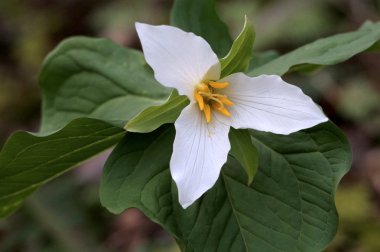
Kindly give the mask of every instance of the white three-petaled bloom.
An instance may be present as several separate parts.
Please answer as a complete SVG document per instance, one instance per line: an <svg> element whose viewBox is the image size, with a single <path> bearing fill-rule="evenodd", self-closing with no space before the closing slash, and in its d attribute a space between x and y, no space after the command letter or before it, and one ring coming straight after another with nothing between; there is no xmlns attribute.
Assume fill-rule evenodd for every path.
<svg viewBox="0 0 380 252"><path fill-rule="evenodd" d="M187 208L203 194L214 185L227 158L230 148L230 144L228 136L230 127L239 128L248 128L280 134L289 134L318 124L328 120L317 105L297 87L284 82L278 75L262 75L258 77L249 77L242 73L234 73L220 80L221 66L218 58L209 45L203 38L170 26L158 26L136 23L136 28L141 41L146 61L153 68L156 80L165 86L177 89L180 95L186 95L191 102L181 113L175 124L176 133L170 165L171 174L178 187L179 201L183 208Z"/></svg>

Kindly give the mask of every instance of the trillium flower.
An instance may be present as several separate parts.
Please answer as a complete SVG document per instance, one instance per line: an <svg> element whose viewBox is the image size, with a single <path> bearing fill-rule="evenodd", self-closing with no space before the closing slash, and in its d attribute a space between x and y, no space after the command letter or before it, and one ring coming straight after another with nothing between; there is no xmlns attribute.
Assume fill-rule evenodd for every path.
<svg viewBox="0 0 380 252"><path fill-rule="evenodd" d="M180 95L186 95L191 102L181 113L175 123L176 133L170 165L171 174L178 188L179 201L183 208L188 207L214 185L218 178L222 167L226 161L230 147L228 135L231 127L238 129L243 128L249 128L279 134L289 134L318 124L328 120L317 105L297 87L284 82L278 75L263 75L256 77L249 77L242 73L234 73L220 80L221 66L218 58L209 45L204 39L192 33L185 32L177 28L165 25L155 26L140 23L136 23L136 27L142 46L145 58L153 70L156 80L165 86L177 89Z"/></svg>

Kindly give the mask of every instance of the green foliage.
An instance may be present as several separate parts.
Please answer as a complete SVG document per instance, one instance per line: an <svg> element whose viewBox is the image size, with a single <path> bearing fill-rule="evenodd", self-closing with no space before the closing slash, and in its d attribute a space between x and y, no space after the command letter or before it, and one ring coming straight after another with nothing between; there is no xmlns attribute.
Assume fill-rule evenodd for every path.
<svg viewBox="0 0 380 252"><path fill-rule="evenodd" d="M163 87L154 79L152 71L147 65L141 52L121 47L108 40L79 37L66 40L50 53L43 65L40 76L40 84L43 95L43 105L42 132L48 132L59 129L75 118L86 117L99 119L109 122L118 126L123 127L128 120L144 109L164 102L169 95L171 90Z"/></svg>
<svg viewBox="0 0 380 252"><path fill-rule="evenodd" d="M344 136L336 126L329 122L313 128L286 136L250 131L261 160L256 177L251 186L247 186L246 179L243 169L233 158L229 158L216 185L187 210L183 210L178 202L176 187L170 176L169 164L174 136L173 127L165 127L148 134L127 134L112 153L105 166L100 193L102 204L114 213L120 213L128 208L135 207L139 208L150 218L158 223L175 236L184 251L314 251L319 252L325 247L335 234L337 223L337 217L334 201L334 193L338 182L350 165L351 157L349 146Z"/></svg>
<svg viewBox="0 0 380 252"><path fill-rule="evenodd" d="M247 68L251 59L254 40L255 38L255 33L252 26L248 20L245 16L245 22L242 31L233 43L231 48L229 52L225 57L220 60L222 72L220 76L224 77L237 72L244 72Z"/></svg>
<svg viewBox="0 0 380 252"><path fill-rule="evenodd" d="M255 147L252 143L251 137L247 129L241 129L237 130L233 128L230 129L229 137L231 145L231 150L230 152L233 157L240 162L240 164L245 170L247 174L248 178L248 187L252 183L255 175L258 169L259 159L257 151Z"/></svg>
<svg viewBox="0 0 380 252"><path fill-rule="evenodd" d="M368 49L380 40L380 23L366 22L359 30L352 32L341 34L318 40L310 44L301 47L292 52L286 54L255 69L249 73L249 75L256 76L262 74L271 74L282 75L296 67L302 69L300 66L310 65L319 66L331 65L339 63L348 59L355 55Z"/></svg>
<svg viewBox="0 0 380 252"><path fill-rule="evenodd" d="M231 130L230 138L232 147L231 154L215 186L193 205L184 211L178 202L176 185L170 177L169 165L175 132L173 125L159 126L175 121L181 111L188 103L188 99L177 94L159 84L154 78L141 53L134 50L122 48L107 40L80 37L67 40L60 45L48 56L41 70L40 83L43 94L43 113L41 134L35 135L24 132L15 133L8 141L0 154L0 216L5 216L15 209L25 198L43 184L98 153L121 141L111 155L106 164L100 192L101 201L111 212L120 213L128 208L136 207L173 234L184 251L322 251L335 235L338 220L334 202L334 193L340 179L350 166L351 156L349 145L340 130L330 122L286 136L247 130ZM250 75L283 74L289 71L310 69L343 61L362 51L375 48L374 44L380 39L380 23L367 23L357 31L322 39L282 56L272 53L251 56L254 34L252 27L246 22L243 30L233 44L225 25L218 17L212 0L176 0L172 14L172 24L204 37L220 57L228 54L221 62L224 75L245 70L250 63ZM152 132L148 134L129 133L121 140L125 133L123 126L130 132Z"/></svg>
<svg viewBox="0 0 380 252"><path fill-rule="evenodd" d="M221 57L227 54L231 47L232 41L226 25L221 21L216 12L215 7L215 0L176 0L174 3L171 14L171 25L176 26L186 31L192 32L206 39L216 54Z"/></svg>
<svg viewBox="0 0 380 252"><path fill-rule="evenodd" d="M181 112L183 108L189 104L189 99L185 96L179 96L177 91L174 90L169 98L166 102L161 105L153 106L146 109L133 118L128 122L124 128L128 131L133 132L145 133L150 132L158 128L162 125L166 123L173 123L177 119Z"/></svg>
<svg viewBox="0 0 380 252"><path fill-rule="evenodd" d="M93 119L78 119L73 121L60 131L46 136L33 134L25 132L18 132L12 135L8 140L0 154L0 217L6 216L19 206L20 203L40 186L91 157L116 144L124 135L124 131L118 128L101 121Z"/></svg>
<svg viewBox="0 0 380 252"><path fill-rule="evenodd" d="M78 38L72 38L59 45L47 58L41 71L40 82L43 94L43 116L41 130L44 134L35 135L25 132L16 133L10 138L0 154L0 215L5 216L16 208L22 201L26 197L41 185L82 162L117 143L123 134L122 128L127 120L145 108L164 102L170 90L163 87L155 81L140 52L120 47L110 41L102 39ZM64 129L50 135L46 134L62 128ZM102 120L85 119L94 118Z"/></svg>
<svg viewBox="0 0 380 252"><path fill-rule="evenodd" d="M273 50L268 50L270 51L258 52L254 52L251 59L247 70L248 72L252 71L257 68L275 59L280 56L277 52Z"/></svg>

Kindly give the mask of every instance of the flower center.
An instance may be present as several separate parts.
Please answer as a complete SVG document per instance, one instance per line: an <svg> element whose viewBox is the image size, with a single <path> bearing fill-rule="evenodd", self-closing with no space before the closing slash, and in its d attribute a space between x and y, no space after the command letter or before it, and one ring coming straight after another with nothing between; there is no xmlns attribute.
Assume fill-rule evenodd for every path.
<svg viewBox="0 0 380 252"><path fill-rule="evenodd" d="M211 109L214 109L221 114L225 116L232 116L226 107L227 106L232 106L235 104L228 99L226 95L216 93L217 90L226 88L230 84L227 82L219 82L211 81L197 84L194 92L194 96L199 106L199 109L204 112L204 116L208 124L211 120Z"/></svg>

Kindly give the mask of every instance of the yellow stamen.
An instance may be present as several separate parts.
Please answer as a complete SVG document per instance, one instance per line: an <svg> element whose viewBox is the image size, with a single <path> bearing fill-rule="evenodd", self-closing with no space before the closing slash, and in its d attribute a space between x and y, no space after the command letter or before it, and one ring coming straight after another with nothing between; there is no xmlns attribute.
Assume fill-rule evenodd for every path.
<svg viewBox="0 0 380 252"><path fill-rule="evenodd" d="M215 110L224 115L230 117L231 115L229 111L223 106L223 103L222 105L218 103L213 103L212 106Z"/></svg>
<svg viewBox="0 0 380 252"><path fill-rule="evenodd" d="M217 109L217 111L226 116L230 117L231 115L229 111L224 107Z"/></svg>
<svg viewBox="0 0 380 252"><path fill-rule="evenodd" d="M207 84L203 83L200 83L196 85L196 89L199 91L203 92L210 93L210 90Z"/></svg>
<svg viewBox="0 0 380 252"><path fill-rule="evenodd" d="M211 120L211 109L209 105L207 104L204 105L204 111L203 109L205 117L206 118L206 122L209 123Z"/></svg>
<svg viewBox="0 0 380 252"><path fill-rule="evenodd" d="M226 97L220 97L219 100L224 104L228 106L232 106L235 104L233 102Z"/></svg>
<svg viewBox="0 0 380 252"><path fill-rule="evenodd" d="M195 92L194 95L195 98L198 103L200 111L201 109L201 112L204 108L204 101L202 96L197 92Z"/></svg>
<svg viewBox="0 0 380 252"><path fill-rule="evenodd" d="M216 109L214 110L218 110L223 107L221 106L224 104L217 103L213 102L215 103L212 103L212 108Z"/></svg>
<svg viewBox="0 0 380 252"><path fill-rule="evenodd" d="M222 89L226 88L229 84L228 82L219 82L209 81L208 85L209 84L212 87L218 89Z"/></svg>
<svg viewBox="0 0 380 252"><path fill-rule="evenodd" d="M198 92L199 94L207 97L226 97L226 95L212 93L200 92L202 91Z"/></svg>
<svg viewBox="0 0 380 252"><path fill-rule="evenodd" d="M211 100L215 102L220 104L220 106L224 106L222 102L218 99L214 97L211 96L206 98L209 100Z"/></svg>
<svg viewBox="0 0 380 252"><path fill-rule="evenodd" d="M215 93L217 89L221 89L225 88L230 84L227 82L223 82L207 81L209 82L201 83L197 84L194 91L194 97L198 104L199 108L203 112L207 123L210 123L211 119L211 109L214 109L220 113L225 116L231 116L230 112L226 108L225 106L232 106L235 104L230 100L229 100L225 94L221 94Z"/></svg>

